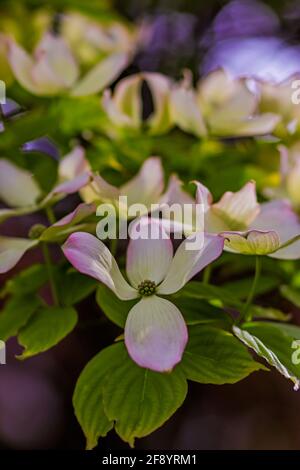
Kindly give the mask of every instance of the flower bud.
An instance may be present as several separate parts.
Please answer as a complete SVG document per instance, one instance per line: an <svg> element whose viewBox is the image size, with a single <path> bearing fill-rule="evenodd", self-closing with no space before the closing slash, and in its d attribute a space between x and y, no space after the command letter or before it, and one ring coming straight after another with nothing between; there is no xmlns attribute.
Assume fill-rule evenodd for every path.
<svg viewBox="0 0 300 470"><path fill-rule="evenodd" d="M46 229L46 226L42 224L39 223L32 226L29 231L28 234L29 239L34 240L39 238Z"/></svg>

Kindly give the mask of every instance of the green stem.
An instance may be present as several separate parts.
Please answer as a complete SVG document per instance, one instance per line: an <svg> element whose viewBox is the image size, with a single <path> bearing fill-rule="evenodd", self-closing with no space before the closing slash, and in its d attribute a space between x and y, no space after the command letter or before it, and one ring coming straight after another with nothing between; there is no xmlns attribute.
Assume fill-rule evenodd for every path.
<svg viewBox="0 0 300 470"><path fill-rule="evenodd" d="M59 302L57 290L53 274L52 264L48 246L45 242L42 242L42 249L47 269L50 287L51 289L52 298L54 306L59 306Z"/></svg>
<svg viewBox="0 0 300 470"><path fill-rule="evenodd" d="M52 208L51 206L48 206L45 208L46 214L51 225L52 225L56 222L56 218Z"/></svg>
<svg viewBox="0 0 300 470"><path fill-rule="evenodd" d="M261 271L261 266L262 262L261 260L261 256L256 256L255 263L255 273L252 285L247 298L242 314L240 318L240 322L249 321L251 320L251 315L249 315L249 310L252 304L254 298L260 275Z"/></svg>
<svg viewBox="0 0 300 470"><path fill-rule="evenodd" d="M202 282L205 284L208 284L210 280L212 272L212 266L211 264L209 265L204 269Z"/></svg>

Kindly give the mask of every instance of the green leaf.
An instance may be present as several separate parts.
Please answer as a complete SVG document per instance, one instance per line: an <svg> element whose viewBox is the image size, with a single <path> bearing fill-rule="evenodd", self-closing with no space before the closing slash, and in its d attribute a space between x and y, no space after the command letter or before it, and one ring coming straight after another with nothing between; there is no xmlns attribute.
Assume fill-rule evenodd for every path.
<svg viewBox="0 0 300 470"><path fill-rule="evenodd" d="M231 333L211 326L200 326L194 326L189 328L189 341L180 366L188 379L201 383L219 384L232 383L238 382L253 372L264 368L262 365L254 361L248 352Z"/></svg>
<svg viewBox="0 0 300 470"><path fill-rule="evenodd" d="M199 282L192 281L183 288L179 293L174 296L174 299L186 299L197 300L197 304L202 299L206 299L211 302L218 301L221 306L227 307L242 311L245 305L235 296L233 292L222 287L212 285ZM252 317L261 318L267 318L286 321L291 317L289 315L284 313L277 309L270 307L267 308L256 305L252 305L249 310Z"/></svg>
<svg viewBox="0 0 300 470"><path fill-rule="evenodd" d="M34 314L24 328L20 332L18 336L18 341L25 349L18 359L25 359L47 350L56 345L60 341L69 333L70 333L77 323L77 313L73 308L47 307L39 310Z"/></svg>
<svg viewBox="0 0 300 470"><path fill-rule="evenodd" d="M283 332L290 336L293 339L300 339L300 327L292 324L284 324L280 323L270 322L268 324L273 326Z"/></svg>
<svg viewBox="0 0 300 470"><path fill-rule="evenodd" d="M59 131L66 135L73 135L77 132L82 131L83 122L86 129L95 129L99 130L101 121L103 117L103 113L97 96L87 96L82 99L65 98L57 99L53 103L50 109L50 117L58 120L60 124Z"/></svg>
<svg viewBox="0 0 300 470"><path fill-rule="evenodd" d="M93 449L97 444L99 437L104 437L113 426L113 421L108 419L104 411L103 402L103 389L104 383L112 369L120 366L120 357L119 353L122 348L118 343L103 350L94 357L84 368L80 375L76 385L73 397L73 404L76 416L81 426L87 441L87 449Z"/></svg>
<svg viewBox="0 0 300 470"><path fill-rule="evenodd" d="M22 296L17 296L13 297L7 301L4 308L0 314L0 339L5 341L11 337L16 335L21 327L25 325L29 319L40 306L40 302L38 298L32 295Z"/></svg>
<svg viewBox="0 0 300 470"><path fill-rule="evenodd" d="M18 295L22 295L29 294L35 292L43 286L47 282L48 278L47 270L45 265L41 264L36 264L22 271L12 278L7 281L1 293L1 297L8 294Z"/></svg>
<svg viewBox="0 0 300 470"><path fill-rule="evenodd" d="M138 300L129 301L125 301L118 299L114 293L110 289L105 286L101 284L97 289L96 298L97 303L104 313L112 322L121 327L125 326L126 319L130 310L137 301Z"/></svg>
<svg viewBox="0 0 300 470"><path fill-rule="evenodd" d="M259 318L270 319L281 321L286 321L290 320L291 316L290 314L287 314L278 309L271 307L264 307L256 305L252 305L249 310L251 317L255 318Z"/></svg>
<svg viewBox="0 0 300 470"><path fill-rule="evenodd" d="M192 281L185 286L177 295L177 297L190 297L194 299L204 299L213 300L217 299L221 301L225 305L231 307L240 308L242 304L231 291L228 291L224 288L200 282Z"/></svg>
<svg viewBox="0 0 300 470"><path fill-rule="evenodd" d="M72 270L68 272L63 270L56 274L56 277L58 289L58 295L64 305L68 307L78 303L84 299L92 293L96 288L99 284L96 280Z"/></svg>
<svg viewBox="0 0 300 470"><path fill-rule="evenodd" d="M234 294L236 298L241 299L246 299L251 288L253 282L253 278L247 278L245 279L240 279L233 281L228 282L222 285L222 287ZM260 276L260 281L257 286L255 293L256 296L264 294L273 290L280 284L280 280L276 277L266 276Z"/></svg>
<svg viewBox="0 0 300 470"><path fill-rule="evenodd" d="M294 287L286 285L282 285L280 288L280 292L282 296L290 302L297 307L300 307L300 290Z"/></svg>
<svg viewBox="0 0 300 470"><path fill-rule="evenodd" d="M103 400L105 413L109 419L115 421L115 430L122 439L133 446L135 438L140 438L149 434L161 426L181 405L185 399L187 391L187 383L180 368L176 368L170 373L161 373L142 368L137 365L130 359L123 343L117 343L120 362L119 367L111 367L103 391Z"/></svg>
<svg viewBox="0 0 300 470"><path fill-rule="evenodd" d="M187 391L187 384L181 371L177 369L168 374L163 374L138 367L130 358L123 343L117 343L105 349L98 354L86 365L77 382L73 398L73 402L76 416L82 428L87 440L87 448L91 449L97 445L99 437L105 436L112 427L115 420L115 429L121 438L133 445L135 438L147 435L162 425L176 410L184 401Z"/></svg>
<svg viewBox="0 0 300 470"><path fill-rule="evenodd" d="M216 326L231 328L232 320L230 316L223 310L210 304L204 300L199 300L195 301L192 297L182 297L170 296L169 300L173 302L179 309L183 315L185 320L188 325L205 324L212 324Z"/></svg>
<svg viewBox="0 0 300 470"><path fill-rule="evenodd" d="M294 338L289 335L284 329L273 323L255 322L243 324L242 329L236 327L232 328L234 332L239 339L250 348L254 350L259 356L264 358L270 365L274 367L285 377L291 380L295 385L295 389L299 389L300 368L300 364L294 364L292 360L293 349L292 345Z"/></svg>

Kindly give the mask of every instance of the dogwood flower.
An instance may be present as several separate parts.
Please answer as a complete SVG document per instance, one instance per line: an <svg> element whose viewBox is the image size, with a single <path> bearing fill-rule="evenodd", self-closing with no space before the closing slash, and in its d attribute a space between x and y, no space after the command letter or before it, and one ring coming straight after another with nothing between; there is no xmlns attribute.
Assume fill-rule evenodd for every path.
<svg viewBox="0 0 300 470"><path fill-rule="evenodd" d="M118 209L120 218L127 213L127 208L133 205L137 204L145 206L145 212L151 209L151 204L170 203L176 202L182 204L187 202L192 203L192 198L181 188L182 184L176 175L171 175L167 188L164 193L164 173L160 158L156 157L150 157L145 160L137 174L127 182L119 187L110 184L98 173L93 174L91 182L80 190L80 194L84 202L88 203L95 202L99 202L110 203ZM79 178L80 174L85 173L90 169L89 164L83 157L76 167L75 159L70 160L70 166L75 169L75 173L70 172L70 177L75 177ZM123 196L127 197L126 207L122 205L122 201L118 199Z"/></svg>
<svg viewBox="0 0 300 470"><path fill-rule="evenodd" d="M23 215L35 212L43 208L48 204L60 199L65 195L78 191L81 187L89 182L90 176L88 172L80 172L80 176L76 176L76 171L72 172L75 166L73 163L81 161L82 150L79 146L62 159L58 167L59 181L48 195L43 198L43 193L41 189L30 172L17 166L7 159L0 159L0 199L9 207L0 209L0 223L11 217ZM27 251L37 246L42 237L38 235L40 231L36 231L36 235L33 239L5 237L0 237L0 273L6 272L14 267ZM58 236L68 235L73 226L96 211L96 207L91 204L81 204L70 214L46 230L43 240L52 240L54 236Z"/></svg>
<svg viewBox="0 0 300 470"><path fill-rule="evenodd" d="M42 195L42 191L30 172L17 166L8 160L3 158L0 161L0 198L9 208L0 209L0 222L15 215L27 214L35 210L38 201Z"/></svg>
<svg viewBox="0 0 300 470"><path fill-rule="evenodd" d="M267 82L259 82L258 84L260 92L260 97L259 108L262 113L269 112L274 113L280 116L280 121L276 127L275 132L276 135L283 136L286 134L293 134L299 129L300 119L300 111L298 102L293 102L292 98L294 93L298 95L296 97L299 101L299 90L293 88L293 83L299 82L299 77L293 76L278 84Z"/></svg>
<svg viewBox="0 0 300 470"><path fill-rule="evenodd" d="M110 90L105 90L102 101L103 107L111 124L120 131L139 130L145 124L151 134L160 134L167 131L171 126L171 122L169 112L169 92L171 87L171 83L170 79L163 75L158 73L152 73L142 73L133 75L120 80L112 94ZM154 108L153 113L143 122L143 112L141 90L144 80L151 91ZM107 132L112 132L109 128Z"/></svg>
<svg viewBox="0 0 300 470"><path fill-rule="evenodd" d="M30 172L17 166L6 159L2 158L0 161L0 198L8 205L12 207L22 207L32 205L35 203L40 196L41 191Z"/></svg>
<svg viewBox="0 0 300 470"><path fill-rule="evenodd" d="M50 96L68 93L74 96L82 96L96 93L102 90L118 77L120 73L125 67L128 61L128 53L119 53L113 54L104 59L93 67L84 77L79 78L80 73L78 64L70 48L62 37L47 33L42 38L31 55L12 39L7 38L8 59L13 73L17 81L28 91L33 94L43 96Z"/></svg>
<svg viewBox="0 0 300 470"><path fill-rule="evenodd" d="M5 273L14 267L19 261L27 251L33 248L38 245L38 240L32 240L23 238L5 237L0 236L0 274Z"/></svg>
<svg viewBox="0 0 300 470"><path fill-rule="evenodd" d="M280 152L280 180L278 186L271 187L264 189L264 194L271 199L287 198L295 209L300 209L300 151L299 144L296 144L289 148L289 149L281 144L278 148Z"/></svg>
<svg viewBox="0 0 300 470"><path fill-rule="evenodd" d="M131 230L145 214L150 213L152 218L160 219L164 212L163 207L172 208L174 204L177 210L172 213L172 222L168 213L168 220L164 219L165 224L164 228L169 231L182 233L182 218L183 208L189 206L194 211L195 203L191 196L182 189L182 183L175 174L171 175L164 193L164 174L160 159L156 157L150 157L145 161L137 174L130 180L119 187L113 186L102 178L98 173L93 174L83 152L71 155L66 159L68 171L63 171L64 175L76 181L83 174L89 174L93 176L91 182L81 187L79 193L83 201L87 204L98 204L96 215L100 217L104 216L97 225L100 234L98 238L105 236L114 237L116 233L116 219L118 219L119 227L119 233L127 233L127 224L130 220L129 230ZM195 230L187 220L184 229L185 235L189 235ZM195 220L192 215L190 219Z"/></svg>
<svg viewBox="0 0 300 470"><path fill-rule="evenodd" d="M188 338L187 328L181 312L174 304L163 296L172 294L178 291L195 275L222 254L224 241L222 237L207 235L202 249L197 251L186 250L187 238L178 248L174 256L172 243L169 238L130 240L127 252L126 271L128 281L123 277L115 259L105 245L98 239L92 235L82 232L78 232L71 235L62 247L65 256L77 270L98 280L112 290L119 299L123 300L138 299L137 303L131 309L126 320L125 329L125 343L130 356L139 366L161 372L170 371L181 360Z"/></svg>
<svg viewBox="0 0 300 470"><path fill-rule="evenodd" d="M14 267L21 259L26 252L39 245L40 242L45 242L64 241L71 233L80 228L88 230L91 227L95 228L95 224L81 223L85 219L96 212L96 207L92 204L88 204L82 203L72 212L48 227L41 224L37 224L32 227L29 232L29 238L21 238L0 236L0 273L5 273Z"/></svg>
<svg viewBox="0 0 300 470"><path fill-rule="evenodd" d="M199 81L196 90L192 89L191 80L188 74L181 83L173 87L170 99L170 108L171 118L179 127L200 137L208 134L221 137L237 137L263 135L272 132L280 119L278 115L271 113L257 114L257 97L248 87L246 79L233 78L220 68Z"/></svg>
<svg viewBox="0 0 300 470"><path fill-rule="evenodd" d="M43 198L43 193L38 183L30 171L21 168L5 158L0 159L0 198L9 208L0 209L0 222L14 216L23 215L38 211L54 200L58 200L66 195L76 192L89 183L91 176L89 169L81 164L82 160L83 150L79 147L75 147L70 153L61 159L58 166L58 181L48 195Z"/></svg>
<svg viewBox="0 0 300 470"><path fill-rule="evenodd" d="M251 180L240 190L235 193L229 191L224 194L218 203L213 203L212 195L207 188L200 183L197 183L197 192L196 201L202 204L205 209L205 230L212 233L218 233L225 237L225 250L243 254L267 255L274 258L285 259L300 259L300 242L298 241L288 246L282 246L300 234L300 223L290 204L284 200L273 201L261 204L257 202L255 182Z"/></svg>
<svg viewBox="0 0 300 470"><path fill-rule="evenodd" d="M92 175L89 163L86 159L84 149L78 145L73 148L70 152L61 159L58 165L58 181L48 196L48 200L57 195L60 197L65 194L71 194L81 190L83 188L89 184L92 179Z"/></svg>
<svg viewBox="0 0 300 470"><path fill-rule="evenodd" d="M100 53L105 55L114 53L125 52L133 52L136 45L136 33L133 29L129 29L125 24L114 21L102 24L97 21L92 20L88 17L76 12L69 12L64 14L61 20L60 30L61 34L70 45L72 50L76 50L76 54L83 63L90 63L96 60Z"/></svg>

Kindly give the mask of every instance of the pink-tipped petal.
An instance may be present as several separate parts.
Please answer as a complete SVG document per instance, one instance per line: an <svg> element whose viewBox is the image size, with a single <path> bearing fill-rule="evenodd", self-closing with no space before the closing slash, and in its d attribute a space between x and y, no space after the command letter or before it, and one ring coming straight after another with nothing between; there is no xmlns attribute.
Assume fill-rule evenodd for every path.
<svg viewBox="0 0 300 470"><path fill-rule="evenodd" d="M131 310L128 315L125 327L125 343L130 356L139 366L161 372L166 372L172 370L175 365L180 362L188 339L188 334L186 325L180 312L176 306L168 300L155 296L141 299Z"/></svg>
<svg viewBox="0 0 300 470"><path fill-rule="evenodd" d="M57 227L71 224L73 225L80 222L84 219L90 215L95 214L97 208L95 204L91 203L90 204L84 203L82 203L77 206L75 210L65 216L61 219L56 222L52 227Z"/></svg>
<svg viewBox="0 0 300 470"><path fill-rule="evenodd" d="M160 203L166 203L170 205L175 204L194 204L195 202L193 198L185 191L182 188L183 182L177 177L176 173L170 176L167 188L160 200Z"/></svg>
<svg viewBox="0 0 300 470"><path fill-rule="evenodd" d="M23 256L27 250L31 249L39 243L38 240L32 240L20 238L0 237L0 274L5 273L14 267Z"/></svg>
<svg viewBox="0 0 300 470"><path fill-rule="evenodd" d="M85 157L85 152L82 146L76 146L71 152L66 155L60 160L58 168L58 173L59 177L63 180L71 180L85 172L90 171L90 166L88 162Z"/></svg>
<svg viewBox="0 0 300 470"><path fill-rule="evenodd" d="M173 294L179 290L193 277L222 254L224 244L224 240L221 236L205 234L200 232L190 236L181 244L177 250L170 266L170 268L164 280L157 289L158 294L166 295Z"/></svg>
<svg viewBox="0 0 300 470"><path fill-rule="evenodd" d="M76 192L85 186L91 181L92 177L90 173L91 172L85 172L76 177L72 180L61 183L54 187L52 191L51 190L51 195L55 195L72 194Z"/></svg>
<svg viewBox="0 0 300 470"><path fill-rule="evenodd" d="M154 204L158 202L163 190L164 182L164 175L161 160L157 157L151 157L146 160L135 177L121 187L121 191L122 195L126 195L128 198L128 206L137 203L144 204L148 206L153 203Z"/></svg>
<svg viewBox="0 0 300 470"><path fill-rule="evenodd" d="M99 174L94 174L92 182L91 187L94 192L96 198L100 200L107 201L114 201L118 199L120 194L120 192L118 188L110 184Z"/></svg>
<svg viewBox="0 0 300 470"><path fill-rule="evenodd" d="M53 241L59 239L66 239L71 232L75 232L78 228L76 229L75 225L81 222L89 216L96 213L97 206L93 204L80 203L74 211L68 214L64 217L46 229L41 235L40 240L45 241Z"/></svg>
<svg viewBox="0 0 300 470"><path fill-rule="evenodd" d="M125 300L133 299L137 297L137 291L128 284L121 273L115 259L111 254L107 247L98 239L92 235L84 232L76 232L69 237L62 248L66 257L73 266L80 272L96 279L103 283L113 291L120 299Z"/></svg>
<svg viewBox="0 0 300 470"><path fill-rule="evenodd" d="M204 207L204 211L207 212L210 208L213 202L213 198L212 195L206 186L205 186L201 183L197 181L193 181L196 186L196 203L198 204L202 204Z"/></svg>
<svg viewBox="0 0 300 470"><path fill-rule="evenodd" d="M147 219L146 217L139 219L140 228L142 226L143 233L149 233L148 239L139 238L130 240L127 251L127 257L126 270L128 278L134 287L138 287L140 283L146 280L150 280L158 284L163 280L170 266L173 255L173 248L172 243L166 234L164 239L164 230L159 221Z"/></svg>

